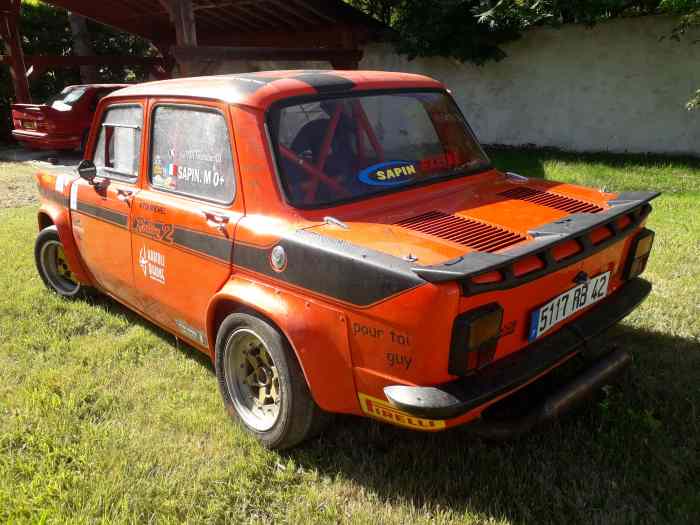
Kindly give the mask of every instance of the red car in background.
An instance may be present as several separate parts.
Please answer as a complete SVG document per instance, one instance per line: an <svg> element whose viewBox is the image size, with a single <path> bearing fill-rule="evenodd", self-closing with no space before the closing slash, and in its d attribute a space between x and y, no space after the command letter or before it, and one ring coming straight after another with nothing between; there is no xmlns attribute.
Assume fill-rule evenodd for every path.
<svg viewBox="0 0 700 525"><path fill-rule="evenodd" d="M113 91L123 88L127 84L93 84L69 86L43 104L12 104L13 137L24 146L33 149L64 150L78 149L83 150L98 102L105 96Z"/></svg>

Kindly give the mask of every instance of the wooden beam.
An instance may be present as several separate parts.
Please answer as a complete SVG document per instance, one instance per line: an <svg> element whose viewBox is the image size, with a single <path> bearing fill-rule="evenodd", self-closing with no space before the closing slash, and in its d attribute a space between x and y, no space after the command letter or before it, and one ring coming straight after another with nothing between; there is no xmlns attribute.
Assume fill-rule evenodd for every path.
<svg viewBox="0 0 700 525"><path fill-rule="evenodd" d="M3 41L5 52L9 58L10 71L14 89L15 99L17 103L30 103L31 99L25 61L17 22L19 16L20 0L3 0L0 4L0 35Z"/></svg>
<svg viewBox="0 0 700 525"><path fill-rule="evenodd" d="M160 57L146 57L101 55L84 56L42 55L27 55L25 58L27 64L34 67L35 70L40 69L44 70L47 69L61 67L75 67L87 65L105 66L124 65L139 65L152 67L157 66L168 67L168 60ZM8 55L0 55L0 64L11 65L12 61L12 57Z"/></svg>
<svg viewBox="0 0 700 525"><path fill-rule="evenodd" d="M176 40L176 46L197 46L197 38L196 23L193 5L193 0L159 0L160 4L168 10L170 18L175 30ZM181 76L190 76L192 71L188 63L180 60L177 56L173 54L179 66L179 71Z"/></svg>
<svg viewBox="0 0 700 525"><path fill-rule="evenodd" d="M278 9L285 12L311 26L315 25L319 25L318 19L314 20L310 18L299 13L299 9L294 9L287 4L285 0L269 0Z"/></svg>
<svg viewBox="0 0 700 525"><path fill-rule="evenodd" d="M168 12L175 29L176 39L177 46L197 46L197 40L196 24L192 0L158 0L161 4Z"/></svg>
<svg viewBox="0 0 700 525"><path fill-rule="evenodd" d="M199 45L216 46L254 47L297 48L336 48L357 49L358 45L348 45L347 27L338 25L324 24L319 27L309 27L292 32L288 29L281 28L253 31L246 31L241 28L238 32L231 31L227 33L221 32L211 32L199 35Z"/></svg>
<svg viewBox="0 0 700 525"><path fill-rule="evenodd" d="M284 26L294 29L297 25L293 21L288 19L288 18L284 13L280 13L271 8L263 5L261 1L257 8L258 9L266 13L272 19Z"/></svg>
<svg viewBox="0 0 700 525"><path fill-rule="evenodd" d="M308 11L312 12L317 16L326 20L332 23L336 23L336 19L324 13L315 7L311 5L306 1L300 0L296 0L293 2L289 1L294 5L300 5L304 7Z"/></svg>
<svg viewBox="0 0 700 525"><path fill-rule="evenodd" d="M253 47L203 46L194 47L190 46L181 46L170 49L178 61L194 61L205 62L229 60L272 60L327 61L331 63L348 64L357 63L361 60L363 51L355 49L329 48L287 48Z"/></svg>
<svg viewBox="0 0 700 525"><path fill-rule="evenodd" d="M211 11L207 11L201 15L197 15L201 18L204 14L206 20L213 19L219 20L227 25L227 29L230 31L236 28L236 22L232 19L238 19L238 17L234 15L227 13L225 15L218 12L214 10L209 10ZM257 30L260 26L252 24L249 20L245 19L239 19L240 23L248 30Z"/></svg>
<svg viewBox="0 0 700 525"><path fill-rule="evenodd" d="M255 31L265 27L258 22L252 21L244 16L239 14L226 11L225 14L220 15L226 17L233 18L237 20L242 24Z"/></svg>
<svg viewBox="0 0 700 525"><path fill-rule="evenodd" d="M263 24L269 27L277 27L277 24L273 22L266 17L254 12L250 10L245 10L245 5L232 5L227 11L226 14L232 14L239 11L239 9L243 9L241 16L245 18L251 18L255 21Z"/></svg>

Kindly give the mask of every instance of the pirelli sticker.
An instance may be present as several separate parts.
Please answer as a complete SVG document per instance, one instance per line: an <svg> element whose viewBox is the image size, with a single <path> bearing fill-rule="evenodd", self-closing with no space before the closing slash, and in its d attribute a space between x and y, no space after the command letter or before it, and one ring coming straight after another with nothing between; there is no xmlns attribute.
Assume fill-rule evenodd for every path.
<svg viewBox="0 0 700 525"><path fill-rule="evenodd" d="M358 393L361 407L364 413L370 416L396 425L413 429L428 431L432 431L444 429L446 425L444 421L440 420L427 419L413 416L394 407L387 402L367 395L362 393Z"/></svg>

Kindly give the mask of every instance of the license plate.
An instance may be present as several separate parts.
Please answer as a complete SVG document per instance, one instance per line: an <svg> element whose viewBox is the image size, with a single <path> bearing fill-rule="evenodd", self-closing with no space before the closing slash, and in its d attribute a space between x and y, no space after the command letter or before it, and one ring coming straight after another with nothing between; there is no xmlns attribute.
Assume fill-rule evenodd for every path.
<svg viewBox="0 0 700 525"><path fill-rule="evenodd" d="M35 121L23 121L23 125L25 129L36 129L37 127L37 125Z"/></svg>
<svg viewBox="0 0 700 525"><path fill-rule="evenodd" d="M602 299L607 295L609 280L611 271L598 275L583 283L557 296L544 305L532 312L530 329L528 340L532 341L538 338L550 329L582 309Z"/></svg>

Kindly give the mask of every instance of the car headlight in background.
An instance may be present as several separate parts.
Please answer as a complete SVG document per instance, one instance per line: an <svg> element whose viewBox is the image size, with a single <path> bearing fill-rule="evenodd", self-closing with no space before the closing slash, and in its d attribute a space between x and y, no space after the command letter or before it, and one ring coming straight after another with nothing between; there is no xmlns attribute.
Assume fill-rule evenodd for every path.
<svg viewBox="0 0 700 525"><path fill-rule="evenodd" d="M625 271L625 278L630 279L639 275L645 270L652 247L655 233L651 230L643 229L636 237L633 241Z"/></svg>
<svg viewBox="0 0 700 525"><path fill-rule="evenodd" d="M480 368L492 361L495 352L503 318L503 309L498 303L492 303L461 314L454 320L448 367L448 372L453 375L463 375Z"/></svg>

